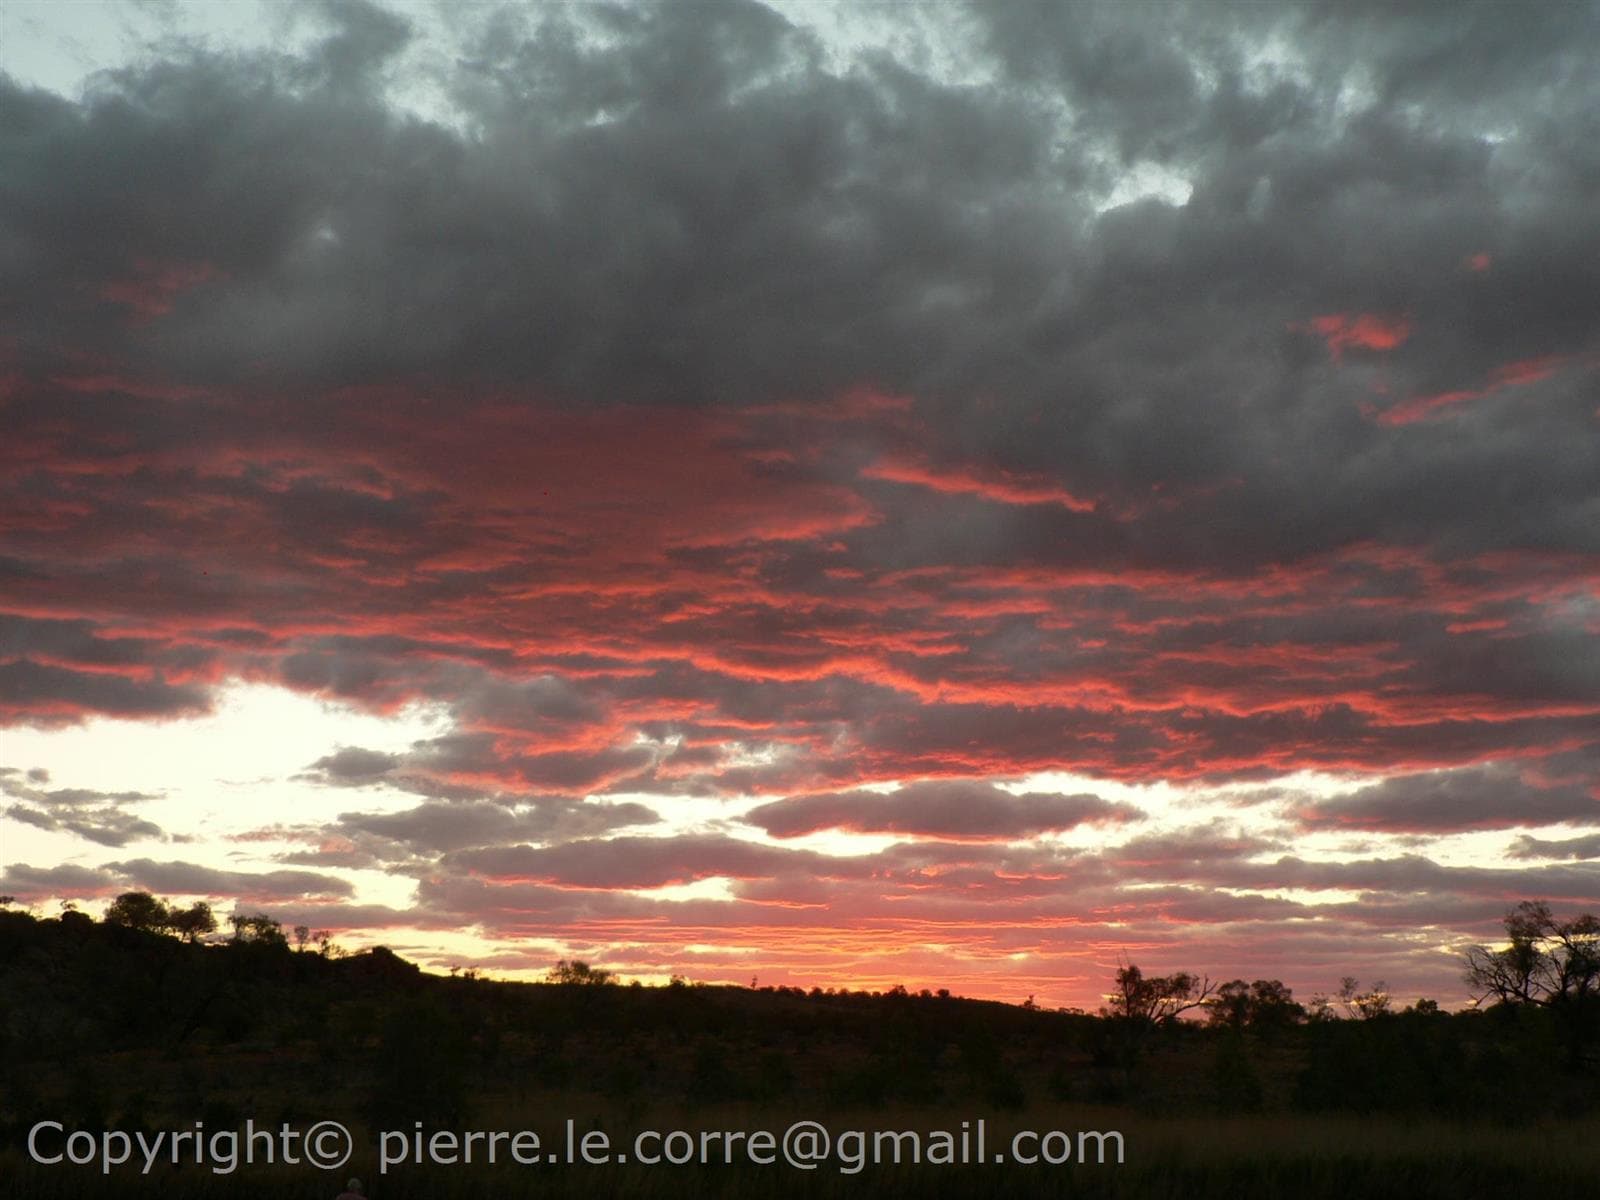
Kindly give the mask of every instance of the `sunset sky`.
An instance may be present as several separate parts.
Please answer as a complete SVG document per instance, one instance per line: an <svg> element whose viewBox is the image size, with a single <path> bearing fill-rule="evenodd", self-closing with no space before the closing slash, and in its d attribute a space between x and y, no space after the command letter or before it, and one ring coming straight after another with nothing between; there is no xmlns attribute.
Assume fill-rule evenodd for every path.
<svg viewBox="0 0 1600 1200"><path fill-rule="evenodd" d="M1351 975L1454 1006L1467 998L1458 955L1525 897L1568 915L1600 906L1600 10L1593 4L1286 5L669 3L656 5L6 4L0 34L0 890L45 916L138 888L328 929L348 948L383 943L429 967L529 979L573 955L635 978L920 989L1094 1008L1117 964L1287 981L1303 1000Z"/></svg>

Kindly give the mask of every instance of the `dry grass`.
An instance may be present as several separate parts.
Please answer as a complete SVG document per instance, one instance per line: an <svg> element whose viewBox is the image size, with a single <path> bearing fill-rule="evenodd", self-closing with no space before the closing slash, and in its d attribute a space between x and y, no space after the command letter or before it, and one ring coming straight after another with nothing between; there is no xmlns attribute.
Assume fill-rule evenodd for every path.
<svg viewBox="0 0 1600 1200"><path fill-rule="evenodd" d="M988 1149L1003 1148L1015 1129L1120 1130L1126 1138L1126 1163L1115 1165L881 1166L848 1175L829 1163L809 1173L784 1166L567 1166L395 1169L385 1178L359 1159L350 1167L370 1179L371 1200L470 1200L527 1197L679 1197L1048 1196L1098 1198L1168 1197L1185 1200L1293 1197L1297 1200L1392 1196L1415 1200L1538 1195L1544 1200L1594 1194L1593 1147L1600 1143L1600 1118L1512 1126L1366 1118L1283 1116L1150 1118L1122 1109L1061 1105L988 1120ZM196 1167L102 1178L90 1168L35 1167L14 1150L0 1158L7 1194L41 1200L171 1197L176 1200L298 1200L337 1194L344 1172L331 1175L302 1169L244 1168L226 1177ZM641 1128L781 1128L801 1114L730 1107L691 1113L675 1106L640 1113L628 1126L601 1121L618 1141ZM948 1109L831 1113L830 1129L933 1129L959 1126ZM556 1132L560 1118L532 1111L522 1114L543 1131ZM581 1105L573 1114L584 1125L600 1111L584 1115Z"/></svg>

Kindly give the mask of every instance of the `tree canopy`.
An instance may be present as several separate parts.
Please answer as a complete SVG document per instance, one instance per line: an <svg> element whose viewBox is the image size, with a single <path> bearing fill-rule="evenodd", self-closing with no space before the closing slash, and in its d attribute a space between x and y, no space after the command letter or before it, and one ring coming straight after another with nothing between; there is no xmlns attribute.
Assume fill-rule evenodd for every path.
<svg viewBox="0 0 1600 1200"><path fill-rule="evenodd" d="M614 973L606 969L594 967L581 960L568 960L562 959L547 973L546 982L571 985L602 985L615 983Z"/></svg>
<svg viewBox="0 0 1600 1200"><path fill-rule="evenodd" d="M1185 1012L1203 1006L1216 988L1208 978L1201 978L1184 971L1165 976L1145 976L1139 967L1128 963L1116 972L1115 990L1109 998L1108 1015L1125 1018L1139 1024L1154 1025L1166 1024Z"/></svg>

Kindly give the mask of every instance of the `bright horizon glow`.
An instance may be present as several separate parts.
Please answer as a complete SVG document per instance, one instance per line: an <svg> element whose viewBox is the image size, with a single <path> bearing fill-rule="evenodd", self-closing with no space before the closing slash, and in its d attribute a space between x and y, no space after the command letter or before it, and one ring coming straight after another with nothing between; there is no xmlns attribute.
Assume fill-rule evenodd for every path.
<svg viewBox="0 0 1600 1200"><path fill-rule="evenodd" d="M164 786L162 796L142 809L158 823L204 831L180 848L185 857L249 876L285 868L279 856L302 844L287 832L276 838L262 831L315 819L335 802L341 810L399 814L417 799L383 783L334 790L298 777L313 761L347 746L401 754L415 742L449 731L448 713L420 704L388 716L280 688L240 683L221 690L214 713L155 724L94 718L76 727L8 730L5 764L49 772L48 786L102 790ZM1204 788L1170 783L1128 784L1064 772L1043 772L1000 785L1007 792L1091 792L1144 809L1158 826L1111 831L1087 827L1036 841L1074 850L1112 849L1153 833L1205 833L1219 820L1258 834L1270 834L1276 823L1228 801L1240 793L1283 791L1323 800L1356 790L1362 781L1302 770L1271 782ZM474 966L499 979L539 981L556 958L594 955L582 942L495 937L473 931L400 926L340 932L336 940L351 950L382 944L413 956L429 971ZM157 839L115 848L88 847L73 837L7 821L0 836L0 858L12 863L54 859L89 866L169 855ZM685 803L683 798L625 792L609 799L657 805L673 819L627 834L664 838L716 828L771 800L772 796ZM906 841L894 835L826 832L785 839L745 830L734 835L756 844L790 847L842 858L877 853ZM670 975L727 957L744 961L762 954L756 946L692 942L681 947L682 964L617 969L623 981L664 982ZM1486 832L1433 839L1429 853L1452 866L1494 867L1503 857L1508 835ZM414 900L411 880L381 872L343 869L337 873L355 885L350 903L405 910ZM713 875L691 883L630 890L627 894L652 901L732 903L735 880ZM1359 903L1362 893L1350 889L1244 888L1228 892L1306 904L1313 919L1319 906ZM1312 861L1353 862L1348 835L1315 833L1297 838L1293 851ZM1049 981L1054 970L1072 969L1056 985L1065 989L1080 970L1023 949L1003 955L1007 961L1034 964L1033 980ZM806 986L851 987L888 978L883 973L807 978L783 969L762 973ZM899 948L908 953L960 957L954 944L908 942ZM178 891L163 897L184 904L200 898L225 904L231 897L218 892ZM965 993L983 999L1011 999L1016 987L1010 983ZM1051 993L1043 984L1052 1005L1084 1005L1079 988ZM1541 826L1525 831L1545 837L1571 832L1561 826ZM68 897L62 895L32 905L46 914ZM708 981L739 984L742 976L712 972ZM274 915L272 903L243 903L240 908ZM1287 850L1279 848L1256 857L1268 863ZM871 790L889 794L902 784L884 783ZM1163 885L1127 885L1129 892ZM302 769L282 773L286 760Z"/></svg>

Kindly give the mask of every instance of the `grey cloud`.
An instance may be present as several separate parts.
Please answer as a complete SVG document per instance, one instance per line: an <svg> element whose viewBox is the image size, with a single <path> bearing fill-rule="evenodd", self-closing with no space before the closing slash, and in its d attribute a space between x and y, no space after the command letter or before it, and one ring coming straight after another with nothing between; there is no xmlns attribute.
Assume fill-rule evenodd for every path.
<svg viewBox="0 0 1600 1200"><path fill-rule="evenodd" d="M52 810L16 803L5 810L6 817L44 830L67 832L92 842L111 847L122 847L133 841L159 839L163 833L159 826L118 809L109 807L96 810Z"/></svg>
<svg viewBox="0 0 1600 1200"><path fill-rule="evenodd" d="M167 683L163 678L137 679L115 674L75 670L43 664L26 658L0 663L0 714L47 725L78 719L85 710L127 718L154 718L201 714L209 710L211 700L205 688Z"/></svg>
<svg viewBox="0 0 1600 1200"><path fill-rule="evenodd" d="M552 798L528 804L510 804L487 801L431 801L398 813L343 813L333 827L336 831L369 835L399 843L420 854L447 852L475 846L588 838L620 828L657 823L661 817L647 806L634 802L602 802Z"/></svg>
<svg viewBox="0 0 1600 1200"><path fill-rule="evenodd" d="M1429 773L1395 776L1331 799L1300 806L1294 814L1304 826L1392 832L1430 832L1534 826L1565 822L1600 823L1600 799L1594 795L1592 785L1541 786L1529 782L1516 764L1491 764Z"/></svg>
<svg viewBox="0 0 1600 1200"><path fill-rule="evenodd" d="M191 669L207 662L210 656L197 647L174 646L164 639L122 636L109 637L100 635L93 621L32 618L0 613L0 660L39 656L57 664L65 662L77 667L115 671L155 667Z"/></svg>
<svg viewBox="0 0 1600 1200"><path fill-rule="evenodd" d="M1370 12L1297 18L1216 5L1159 20L1126 6L1013 7L946 18L979 26L997 75L989 87L962 87L879 55L831 73L812 35L754 4L619 10L575 7L496 18L450 79L474 135L397 119L382 108L373 68L404 41L403 23L375 9L328 17L334 31L300 63L180 56L106 80L84 108L11 89L18 179L0 199L31 283L60 290L60 317L26 344L55 344L63 322L153 375L247 388L236 364L265 362L318 404L349 381L449 382L452 411L514 379L519 403L738 405L792 395L813 399L863 382L912 396L913 446L935 467L1023 473L1106 501L1094 514L1007 506L884 485L881 520L843 538L844 558L860 567L1036 564L1248 573L1377 539L1455 559L1498 547L1592 551L1595 462L1582 368L1592 337L1574 298L1594 293L1582 140L1555 136L1594 108L1580 73L1560 70L1593 14L1563 6L1507 33L1488 78L1507 111L1505 140L1485 142L1480 117L1418 124L1406 106L1424 92L1464 104L1453 22ZM1492 698L1595 703L1590 647L1576 633L1528 628L1498 644L1405 629L1414 693L1486 685ZM276 497L281 525L315 548L324 523L381 537L392 570L433 545L416 528L448 505L437 495L335 493L300 482ZM400 646L300 645L277 665L288 683L381 704L447 679L395 674ZM1369 419L1379 358L1389 396L1478 387L1501 366L1548 355L1571 362L1527 391L1539 404L1474 403L1451 420L1390 430ZM84 303L140 259L213 265L156 323L129 333L112 302ZM1185 208L1148 201L1092 215L1097 189L1142 158L1181 168L1196 190ZM1335 362L1307 321L1363 311L1410 321L1410 336L1384 355L1352 346ZM536 725L592 717L602 702L555 682L481 698ZM973 657L1022 673L1049 662L1041 630L1022 620L973 645ZM530 762L529 784L578 789L646 769L617 750L606 763ZM846 480L906 436L871 427L809 469ZM107 413L140 449L172 444L189 424ZM275 400L204 418L213 435L279 414ZM1120 721L1110 758L1160 736ZM1203 502L1151 506L1155 486L1201 494ZM1462 275L1461 260L1482 250L1495 264L1482 278ZM1357 45L1373 78L1345 90ZM1255 61L1268 42L1286 46L1287 62ZM1469 27L1500 30L1494 13L1474 9ZM1256 745L1244 728L1217 739Z"/></svg>
<svg viewBox="0 0 1600 1200"><path fill-rule="evenodd" d="M143 802L158 798L150 794L132 791L113 793L77 788L47 788L35 785L48 781L48 772L41 769L30 770L24 775L13 768L0 769L0 792L16 801L3 809L6 817L44 830L66 832L103 846L120 847L137 840L161 839L164 835L160 827L130 810Z"/></svg>
<svg viewBox="0 0 1600 1200"><path fill-rule="evenodd" d="M228 871L185 862L157 862L147 858L106 864L104 869L140 888L160 894L195 894L229 896L245 901L263 901L312 896L349 897L355 889L349 882L325 874L303 871L278 870L262 872Z"/></svg>
<svg viewBox="0 0 1600 1200"><path fill-rule="evenodd" d="M1538 895L1593 904L1600 899L1600 865L1586 863L1569 866L1521 867L1447 867L1419 853L1342 862L1312 861L1288 855L1271 862L1229 866L1225 871L1204 868L1188 873L1192 878L1207 879L1219 886L1324 890L1352 890L1397 896L1430 897L1460 895L1503 902L1507 896ZM1169 869L1162 878L1181 877L1187 872Z"/></svg>
<svg viewBox="0 0 1600 1200"><path fill-rule="evenodd" d="M57 895L67 896L104 895L116 890L118 885L117 877L104 869L85 867L74 864L61 864L50 867L37 867L23 863L11 863L0 872L0 890L25 902L33 902Z"/></svg>
<svg viewBox="0 0 1600 1200"><path fill-rule="evenodd" d="M464 696L458 707L459 714L466 720L486 720L499 727L540 728L549 723L587 724L599 720L605 713L595 697L576 684L558 676L547 674L523 681L513 682L504 678L486 678Z"/></svg>
<svg viewBox="0 0 1600 1200"><path fill-rule="evenodd" d="M724 836L684 834L668 838L627 836L576 841L540 848L523 845L460 851L445 856L443 863L450 868L489 876L531 880L572 887L595 888L654 888L718 876L749 878L792 873L826 877L856 874L862 869L860 860L792 850Z"/></svg>
<svg viewBox="0 0 1600 1200"><path fill-rule="evenodd" d="M1092 794L1063 795L1043 793L1014 794L982 781L934 780L907 784L886 795L869 792L826 793L790 798L756 807L743 819L777 837L791 837L826 829L846 829L863 833L899 833L936 838L1006 840L1065 830L1086 823L1142 821L1144 815L1136 806L1108 801Z"/></svg>
<svg viewBox="0 0 1600 1200"><path fill-rule="evenodd" d="M1522 835L1516 838L1509 851L1510 857L1520 859L1558 859L1591 860L1600 859L1600 833L1578 837L1562 838L1539 838L1528 835Z"/></svg>
<svg viewBox="0 0 1600 1200"><path fill-rule="evenodd" d="M627 746L578 751L556 749L519 754L503 748L492 734L464 731L471 727L457 726L460 731L416 742L406 751L394 754L346 746L313 762L300 777L333 786L356 787L380 784L443 801L482 801L497 793L539 802L541 793L562 792L578 797L595 790L613 790L648 773L657 755L647 747ZM515 686L490 684L506 691L520 691ZM483 781L483 785L461 782L461 777ZM468 685L466 694L471 697L475 684Z"/></svg>
<svg viewBox="0 0 1600 1200"><path fill-rule="evenodd" d="M312 58L356 90L348 94L199 56L110 80L85 121L62 103L11 93L25 181L8 194L21 257L42 287L121 271L129 254L217 263L218 277L137 345L200 377L263 359L331 381L414 372L529 379L562 396L690 402L829 392L868 379L922 398L934 457L1039 472L1092 494L1147 497L1149 485L1242 478L1244 486L1197 511L1169 512L1131 541L1112 525L1037 514L988 532L994 553L1262 563L1338 546L1375 529L1414 543L1449 533L1463 545L1583 544L1593 440L1560 436L1587 412L1570 388L1514 422L1487 414L1471 439L1444 429L1395 435L1360 417L1365 390L1285 332L1324 311L1415 311L1418 332L1395 356L1396 381L1424 391L1463 387L1507 362L1586 349L1570 298L1593 281L1577 215L1588 168L1580 152L1547 136L1549 123L1591 110L1581 73L1555 70L1594 16L1560 5L1518 33L1497 77L1520 125L1508 149L1490 149L1474 125L1417 126L1405 113L1415 59L1399 51L1377 58L1371 91L1351 91L1337 120L1346 39L1432 44L1437 20L1299 20L1208 8L1160 22L1115 5L983 13L1002 70L990 88L958 88L877 58L830 75L812 38L756 4L547 11L529 28L504 19L460 70L458 96L476 110L477 140L385 116L355 45L389 46L398 35L335 34ZM1190 206L1134 205L1087 221L1080 186L1102 132L1129 163L1147 157L1180 165L1196 179ZM1251 91L1248 54L1286 31L1313 66ZM1533 207L1504 203L1515 154L1538 164L1549 186ZM1503 261L1480 287L1465 289L1454 264L1488 245ZM1065 139L1039 87L1059 88L1083 137ZM1275 200L1258 219L1244 210L1263 179ZM128 196L128 162L160 164ZM977 423L966 411L976 393L1002 406ZM1466 479L1504 479L1492 505ZM882 533L912 548L901 518ZM608 24L604 42L581 33L591 20ZM1435 45L1429 77L1448 75ZM129 226L127 211L167 214Z"/></svg>
<svg viewBox="0 0 1600 1200"><path fill-rule="evenodd" d="M1286 842L1281 838L1230 832L1224 825L1214 824L1209 826L1137 836L1101 853L1102 858L1121 867L1154 868L1159 872L1163 867L1181 864L1213 864L1226 870L1231 862L1282 849Z"/></svg>
<svg viewBox="0 0 1600 1200"><path fill-rule="evenodd" d="M313 762L307 770L318 772L324 781L341 786L359 786L383 780L401 761L399 755L346 746Z"/></svg>

